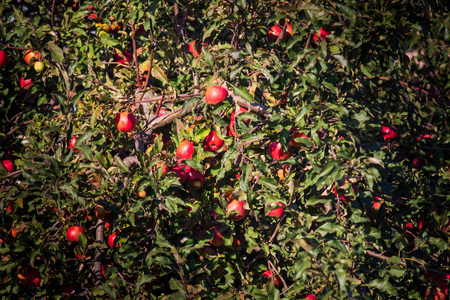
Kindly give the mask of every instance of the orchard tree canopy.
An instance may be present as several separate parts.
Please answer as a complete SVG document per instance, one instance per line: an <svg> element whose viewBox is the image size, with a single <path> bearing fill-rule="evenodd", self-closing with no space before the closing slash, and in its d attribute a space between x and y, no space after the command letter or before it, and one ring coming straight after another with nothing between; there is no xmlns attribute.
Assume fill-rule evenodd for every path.
<svg viewBox="0 0 450 300"><path fill-rule="evenodd" d="M450 274L450 6L447 1L378 0L368 1L182 0L166 1L2 0L0 7L0 296L5 299L139 299L447 299Z"/></svg>

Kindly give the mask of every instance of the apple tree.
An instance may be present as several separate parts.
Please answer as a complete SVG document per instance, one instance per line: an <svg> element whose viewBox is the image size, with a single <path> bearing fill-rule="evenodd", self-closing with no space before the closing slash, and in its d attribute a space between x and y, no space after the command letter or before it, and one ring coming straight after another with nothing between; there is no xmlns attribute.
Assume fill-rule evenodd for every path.
<svg viewBox="0 0 450 300"><path fill-rule="evenodd" d="M280 299L447 299L450 276L450 84L450 29L449 6L443 1L274 1L242 0L230 1L3 0L0 9L0 182L0 294L3 298L110 299Z"/></svg>

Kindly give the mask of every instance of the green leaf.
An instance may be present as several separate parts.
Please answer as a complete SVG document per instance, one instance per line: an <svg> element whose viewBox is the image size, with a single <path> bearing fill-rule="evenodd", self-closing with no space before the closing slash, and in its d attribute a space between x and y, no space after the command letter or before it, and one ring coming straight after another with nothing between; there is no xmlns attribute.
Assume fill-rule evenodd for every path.
<svg viewBox="0 0 450 300"><path fill-rule="evenodd" d="M278 186L277 182L273 179L265 177L266 176L261 176L261 177L257 179L257 182L262 185L274 191L277 190Z"/></svg>
<svg viewBox="0 0 450 300"><path fill-rule="evenodd" d="M117 298L116 292L110 287L108 283L104 282L102 284L102 288L103 290L110 298L115 299Z"/></svg>
<svg viewBox="0 0 450 300"><path fill-rule="evenodd" d="M239 87L234 87L234 94L241 97L245 100L251 103L255 102L253 97L245 88Z"/></svg>
<svg viewBox="0 0 450 300"><path fill-rule="evenodd" d="M176 290L185 294L184 288L180 281L173 278L172 277L169 281L169 285L172 290Z"/></svg>
<svg viewBox="0 0 450 300"><path fill-rule="evenodd" d="M151 72L153 77L159 80L160 81L165 85L169 84L169 81L166 74L164 72L159 66L160 65L153 65Z"/></svg>
<svg viewBox="0 0 450 300"><path fill-rule="evenodd" d="M62 63L64 59L64 54L61 48L54 44L49 44L48 47L51 53L53 60L54 60L59 63Z"/></svg>
<svg viewBox="0 0 450 300"><path fill-rule="evenodd" d="M397 291L395 287L388 281L389 277L386 276L382 279L376 279L370 282L369 282L368 286L374 288L380 289L382 291L387 292L394 296L397 296Z"/></svg>

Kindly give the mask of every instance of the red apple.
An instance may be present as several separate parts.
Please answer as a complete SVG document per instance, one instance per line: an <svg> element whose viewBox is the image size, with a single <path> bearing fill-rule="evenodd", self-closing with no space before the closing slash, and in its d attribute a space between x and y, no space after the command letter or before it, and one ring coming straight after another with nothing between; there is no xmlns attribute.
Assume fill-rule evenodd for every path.
<svg viewBox="0 0 450 300"><path fill-rule="evenodd" d="M267 216L277 218L277 219L281 218L284 214L284 210L285 204L277 201L274 202L270 204L271 208L273 206L278 207L273 209L267 214Z"/></svg>
<svg viewBox="0 0 450 300"><path fill-rule="evenodd" d="M289 147L287 151L283 152L283 148L281 143L279 142L274 142L269 145L269 151L273 159L278 161L282 161L288 159L292 154L292 149Z"/></svg>
<svg viewBox="0 0 450 300"><path fill-rule="evenodd" d="M224 242L221 231L219 226L217 226L210 229L214 229L214 235L213 239L210 240L211 245L215 246L216 247L220 247L224 245Z"/></svg>
<svg viewBox="0 0 450 300"><path fill-rule="evenodd" d="M233 136L233 138L236 134L234 130L235 124L235 116L239 115L240 114L248 111L246 108L242 107L241 106L236 114L235 115L235 111L232 112L231 117L230 123L227 127L227 132L229 136ZM244 122L248 121L244 119Z"/></svg>
<svg viewBox="0 0 450 300"><path fill-rule="evenodd" d="M196 40L195 40L188 44L188 51L192 53L194 57L196 57L201 54L203 45L203 43L198 43L197 46L195 46L197 42Z"/></svg>
<svg viewBox="0 0 450 300"><path fill-rule="evenodd" d="M312 294L308 294L305 298L305 299L312 300L317 300L317 297L316 296Z"/></svg>
<svg viewBox="0 0 450 300"><path fill-rule="evenodd" d="M76 142L76 138L74 134L70 140L69 139L69 144L68 149L70 149L74 148L74 152L77 153L80 151L76 149L75 150L74 146Z"/></svg>
<svg viewBox="0 0 450 300"><path fill-rule="evenodd" d="M131 61L131 54L127 51L122 52L124 53L120 53L118 52L113 54L114 61L120 64L124 64L129 61Z"/></svg>
<svg viewBox="0 0 450 300"><path fill-rule="evenodd" d="M120 247L120 244L114 244L115 239L117 236L117 234L115 233L110 235L109 234L108 241L108 245L113 248L114 246L116 247Z"/></svg>
<svg viewBox="0 0 450 300"><path fill-rule="evenodd" d="M70 226L67 231L67 239L71 242L78 242L79 240L79 234L84 234L84 230L83 227L79 226Z"/></svg>
<svg viewBox="0 0 450 300"><path fill-rule="evenodd" d="M267 34L267 38L269 42L275 42L278 38L281 33L282 33L283 27L282 27L278 25L273 25ZM293 33L292 24L290 24L286 27L286 31L284 36L284 40L287 41L292 37Z"/></svg>
<svg viewBox="0 0 450 300"><path fill-rule="evenodd" d="M92 20L97 20L98 18L97 14L95 13L91 14L87 17ZM94 6L90 6L89 5L88 10L95 11L95 10Z"/></svg>
<svg viewBox="0 0 450 300"><path fill-rule="evenodd" d="M429 139L431 139L431 135L429 134L422 134L418 136L417 141L419 141L426 138Z"/></svg>
<svg viewBox="0 0 450 300"><path fill-rule="evenodd" d="M249 211L242 207L247 203L244 201L240 201L234 199L227 203L227 214L229 215L229 219L235 221L239 221L245 218L247 215Z"/></svg>
<svg viewBox="0 0 450 300"><path fill-rule="evenodd" d="M193 155L194 151L194 147L193 142L191 142L188 140L183 140L177 148L176 153L177 157L178 157L181 159L191 159Z"/></svg>
<svg viewBox="0 0 450 300"><path fill-rule="evenodd" d="M326 35L327 37L330 33L331 32L327 32L325 29L321 28L320 29L319 34L315 33L313 37L313 40L316 41L320 39L321 40L326 40Z"/></svg>
<svg viewBox="0 0 450 300"><path fill-rule="evenodd" d="M205 139L204 143L204 147L205 151L214 152L218 150L224 145L224 141L220 138L215 130L211 130L211 131Z"/></svg>
<svg viewBox="0 0 450 300"><path fill-rule="evenodd" d="M197 189L201 188L204 184L205 178L203 174L199 171L198 170L191 167L187 167L185 171L186 177L191 186Z"/></svg>
<svg viewBox="0 0 450 300"><path fill-rule="evenodd" d="M212 85L206 90L205 97L206 102L211 105L214 105L223 101L228 95L228 91L223 87L215 85Z"/></svg>
<svg viewBox="0 0 450 300"><path fill-rule="evenodd" d="M36 269L31 267L27 267L25 270L25 276L24 274L26 284L31 287L39 287L41 280L41 276L39 270Z"/></svg>
<svg viewBox="0 0 450 300"><path fill-rule="evenodd" d="M0 68L2 68L6 66L7 62L8 58L7 60L7 55L5 51L4 50L0 50Z"/></svg>
<svg viewBox="0 0 450 300"><path fill-rule="evenodd" d="M411 166L414 168L419 170L423 168L423 167L427 165L427 164L426 160L422 158L416 158L418 157L414 158L411 162Z"/></svg>
<svg viewBox="0 0 450 300"><path fill-rule="evenodd" d="M180 183L184 183L186 179L186 176L184 168L179 166L177 166L175 167L169 168L169 172L174 172L179 178Z"/></svg>
<svg viewBox="0 0 450 300"><path fill-rule="evenodd" d="M272 272L269 270L267 270L261 275L267 277L268 281L273 281L274 285L277 289L281 289L282 288L282 284L281 277L278 275L273 276Z"/></svg>
<svg viewBox="0 0 450 300"><path fill-rule="evenodd" d="M29 79L25 79L22 77L21 76L20 82L20 86L21 88L26 90L33 86L35 84L33 83L31 78Z"/></svg>
<svg viewBox="0 0 450 300"><path fill-rule="evenodd" d="M440 286L438 287L433 287L431 290L431 299L434 300L448 300L448 286L446 291L445 293L445 288L443 291ZM428 289L426 290L425 299L430 299L429 296L430 292Z"/></svg>
<svg viewBox="0 0 450 300"><path fill-rule="evenodd" d="M396 130L393 128L385 126L382 126L381 135L385 141L392 141L396 138L397 134Z"/></svg>
<svg viewBox="0 0 450 300"><path fill-rule="evenodd" d="M292 140L291 140L289 145L293 147L302 147L304 144L300 142L296 142L295 139L301 137L302 137L306 138L310 140L310 138L308 138L305 134L300 132L296 132L293 137Z"/></svg>
<svg viewBox="0 0 450 300"><path fill-rule="evenodd" d="M14 170L14 165L12 161L10 160L3 160L2 162L4 166L8 172L13 172Z"/></svg>
<svg viewBox="0 0 450 300"><path fill-rule="evenodd" d="M24 59L27 64L33 66L35 62L40 60L42 58L41 54L33 49L29 50L26 50L25 52Z"/></svg>
<svg viewBox="0 0 450 300"><path fill-rule="evenodd" d="M381 208L381 205L384 200L382 198L375 196L373 200L373 209L377 211Z"/></svg>
<svg viewBox="0 0 450 300"><path fill-rule="evenodd" d="M350 202L354 200L351 196L346 196L348 195L341 194L340 197L341 200L345 202ZM356 184L352 184L351 187L355 195L358 195L359 189L357 185ZM347 179L345 179L345 181L344 185L341 186L340 189L345 189L345 187L347 183ZM336 186L335 188L335 195L338 196L339 194L337 191Z"/></svg>
<svg viewBox="0 0 450 300"><path fill-rule="evenodd" d="M136 121L137 123L136 117L131 113L123 112L121 112L116 115L115 120L115 124L119 132L130 132L134 130L136 126Z"/></svg>

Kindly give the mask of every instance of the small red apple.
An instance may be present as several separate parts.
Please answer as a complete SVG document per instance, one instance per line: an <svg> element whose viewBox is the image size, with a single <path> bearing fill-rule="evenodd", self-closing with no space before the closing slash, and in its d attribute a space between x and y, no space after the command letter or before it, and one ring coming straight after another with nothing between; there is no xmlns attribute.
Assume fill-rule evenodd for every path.
<svg viewBox="0 0 450 300"><path fill-rule="evenodd" d="M191 167L187 167L185 171L186 177L191 186L197 189L201 188L204 184L205 178L203 174L199 171L198 170Z"/></svg>
<svg viewBox="0 0 450 300"><path fill-rule="evenodd" d="M191 159L194 153L194 147L193 142L191 142L188 140L183 140L177 148L176 153L177 157L178 157L181 159Z"/></svg>
<svg viewBox="0 0 450 300"><path fill-rule="evenodd" d="M228 91L223 87L215 85L212 85L206 90L205 97L206 102L211 105L214 105L223 101L228 95Z"/></svg>
<svg viewBox="0 0 450 300"><path fill-rule="evenodd" d="M219 226L217 226L210 229L214 229L214 235L213 239L210 240L211 245L215 246L216 247L220 247L224 245L224 242L221 231Z"/></svg>
<svg viewBox="0 0 450 300"><path fill-rule="evenodd" d="M227 132L229 136L236 136L236 134L234 130L235 124L235 117L240 114L248 111L246 108L242 107L241 106L235 115L235 111L232 112L231 117L230 123L227 127ZM248 121L244 119L244 122Z"/></svg>
<svg viewBox="0 0 450 300"><path fill-rule="evenodd" d="M348 195L341 194L340 197L341 200L345 202L350 202L354 200L351 196L346 196ZM359 189L357 185L356 184L352 184L351 186L352 190L355 195L358 195ZM345 187L347 183L347 179L345 179L345 181L344 185L341 186L340 189L345 189ZM335 186L335 194L337 198L339 195Z"/></svg>
<svg viewBox="0 0 450 300"><path fill-rule="evenodd" d="M134 130L136 126L136 121L137 123L136 117L131 113L123 112L121 112L116 115L115 120L115 124L119 132L130 132Z"/></svg>
<svg viewBox="0 0 450 300"><path fill-rule="evenodd" d="M2 68L6 66L8 60L6 52L4 50L0 50L0 68Z"/></svg>
<svg viewBox="0 0 450 300"><path fill-rule="evenodd" d="M269 151L273 159L278 161L282 161L288 159L292 154L292 149L289 147L287 151L283 152L282 144L279 142L274 142L269 145Z"/></svg>
<svg viewBox="0 0 450 300"><path fill-rule="evenodd" d="M382 126L381 135L385 141L392 141L396 138L397 134L396 130L393 128L385 126Z"/></svg>
<svg viewBox="0 0 450 300"><path fill-rule="evenodd" d="M289 145L293 147L302 147L304 144L301 142L296 142L295 139L298 138L302 137L306 138L310 140L304 133L299 132L295 132L295 133Z"/></svg>
<svg viewBox="0 0 450 300"><path fill-rule="evenodd" d="M95 13L91 14L87 17L92 20L97 20L98 18L97 14ZM90 6L89 5L88 10L95 11L95 10L94 6Z"/></svg>
<svg viewBox="0 0 450 300"><path fill-rule="evenodd" d="M425 159L416 157L417 158L414 158L411 162L411 166L416 169L420 170L421 169L425 166L427 165L427 163Z"/></svg>
<svg viewBox="0 0 450 300"><path fill-rule="evenodd" d="M377 196L375 196L373 200L373 208L376 212L377 211L381 208L381 205L384 200L381 198Z"/></svg>
<svg viewBox="0 0 450 300"><path fill-rule="evenodd" d="M67 231L67 239L71 242L78 242L79 240L79 234L84 234L84 230L83 227L79 226L70 226Z"/></svg>
<svg viewBox="0 0 450 300"><path fill-rule="evenodd" d="M120 247L120 244L114 244L115 238L118 236L116 235L118 234L114 233L110 235L109 234L108 241L108 245L113 248L114 246L116 247Z"/></svg>
<svg viewBox="0 0 450 300"><path fill-rule="evenodd" d="M39 270L36 269L31 267L27 267L25 270L25 276L24 274L26 284L31 287L39 287L41 280L41 276Z"/></svg>
<svg viewBox="0 0 450 300"><path fill-rule="evenodd" d="M431 297L432 300L448 300L448 286L447 288L447 292L445 292L445 288L443 291L440 286L438 287L434 287L431 289L431 293L430 292L428 289L426 290L425 299L429 299L429 296L427 295L431 294Z"/></svg>
<svg viewBox="0 0 450 300"><path fill-rule="evenodd" d="M205 139L204 142L204 147L205 151L214 152L218 150L224 145L224 141L220 138L215 130L211 130L211 131Z"/></svg>
<svg viewBox="0 0 450 300"><path fill-rule="evenodd" d="M429 134L422 134L417 137L417 141L419 141L426 138L429 139L431 139L431 135Z"/></svg>
<svg viewBox="0 0 450 300"><path fill-rule="evenodd" d="M33 83L31 78L29 79L25 79L22 77L21 76L20 82L20 86L21 88L26 90L30 88L35 84Z"/></svg>
<svg viewBox="0 0 450 300"><path fill-rule="evenodd" d="M3 160L2 162L4 166L8 172L13 172L14 170L14 165L12 161L10 160Z"/></svg>
<svg viewBox="0 0 450 300"><path fill-rule="evenodd" d="M184 168L179 166L177 166L175 167L169 168L169 172L174 172L177 177L179 177L179 179L180 183L184 183L186 180L186 176Z"/></svg>
<svg viewBox="0 0 450 300"><path fill-rule="evenodd" d="M308 294L305 298L305 299L312 300L317 300L317 297L316 296L312 294Z"/></svg>
<svg viewBox="0 0 450 300"><path fill-rule="evenodd" d="M272 272L269 269L262 274L262 276L267 277L268 281L273 281L274 285L277 289L281 289L282 288L282 284L281 277L278 275L273 276Z"/></svg>
<svg viewBox="0 0 450 300"><path fill-rule="evenodd" d="M249 211L243 207L246 203L247 202L243 201L232 199L227 205L227 214L229 215L229 219L235 221L239 221L245 218L247 215Z"/></svg>
<svg viewBox="0 0 450 300"><path fill-rule="evenodd" d="M120 64L124 64L129 61L131 61L131 54L127 51L126 50L122 53L118 52L113 54L113 57L114 61Z"/></svg>
<svg viewBox="0 0 450 300"><path fill-rule="evenodd" d="M284 28L278 25L273 25L267 34L267 38L269 42L275 42L278 38L282 32L283 29ZM292 24L290 24L286 27L286 31L284 36L284 40L287 41L293 36L293 33Z"/></svg>
<svg viewBox="0 0 450 300"><path fill-rule="evenodd" d="M327 36L331 33L322 28L320 28L319 34L315 33L313 37L313 40L316 41L320 39L321 40L326 40L326 36Z"/></svg>
<svg viewBox="0 0 450 300"><path fill-rule="evenodd" d="M77 153L80 151L76 149L74 147L76 142L76 138L74 134L70 140L69 139L69 144L68 149L70 149L74 148L74 149L74 152Z"/></svg>
<svg viewBox="0 0 450 300"><path fill-rule="evenodd" d="M277 218L277 219L281 218L284 214L284 210L285 204L277 201L274 202L269 205L272 207L274 206L278 208L276 208L272 209L267 215L267 216Z"/></svg>
<svg viewBox="0 0 450 300"><path fill-rule="evenodd" d="M26 50L25 52L24 59L27 64L32 66L34 65L36 61L38 61L42 58L41 54L33 49L29 50Z"/></svg>
<svg viewBox="0 0 450 300"><path fill-rule="evenodd" d="M193 55L195 57L199 56L201 54L203 46L207 44L199 43L196 45L197 41L195 40L188 44L188 49Z"/></svg>

